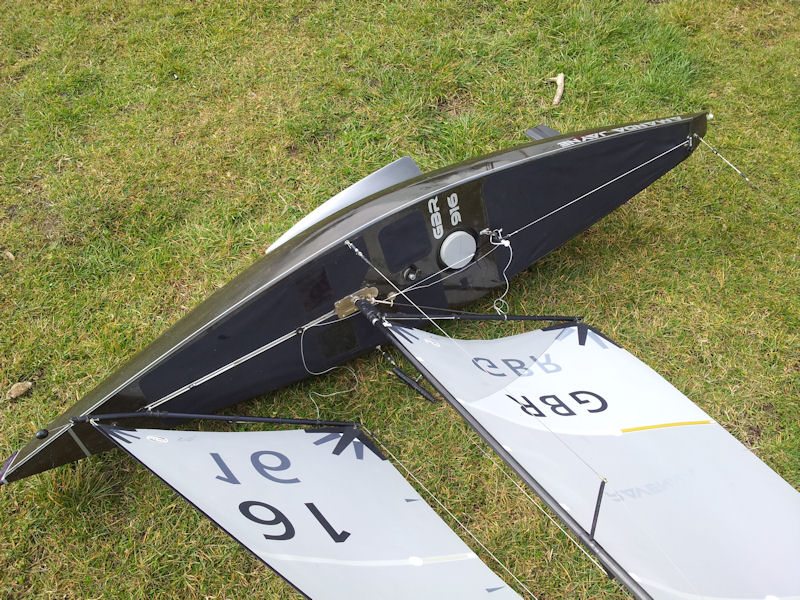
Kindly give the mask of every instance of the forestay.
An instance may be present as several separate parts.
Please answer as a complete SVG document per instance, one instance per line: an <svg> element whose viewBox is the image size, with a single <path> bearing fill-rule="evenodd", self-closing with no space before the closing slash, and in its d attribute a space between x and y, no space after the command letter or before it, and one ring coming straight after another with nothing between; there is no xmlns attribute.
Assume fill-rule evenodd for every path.
<svg viewBox="0 0 800 600"><path fill-rule="evenodd" d="M230 433L117 428L95 424L105 435L143 464L306 596L316 599L380 598L385 599L422 599L461 598L481 600L519 599L518 595L495 574L446 525L408 483L354 428Z"/></svg>
<svg viewBox="0 0 800 600"><path fill-rule="evenodd" d="M584 324L556 327L496 340L464 342L390 324L385 327L420 368L487 439L530 483L541 485L582 530L585 538L600 545L644 591L655 599L755 599L800 598L800 495L690 400L639 360Z"/></svg>

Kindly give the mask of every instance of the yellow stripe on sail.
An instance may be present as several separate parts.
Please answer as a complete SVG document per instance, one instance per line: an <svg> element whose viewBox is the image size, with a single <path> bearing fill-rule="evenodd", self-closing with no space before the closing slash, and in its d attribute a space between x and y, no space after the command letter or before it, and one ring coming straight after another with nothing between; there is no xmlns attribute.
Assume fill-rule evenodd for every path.
<svg viewBox="0 0 800 600"><path fill-rule="evenodd" d="M680 422L650 425L638 427L624 429L620 430L625 433L653 429L694 425L709 424L713 421L707 420L699 421Z"/></svg>

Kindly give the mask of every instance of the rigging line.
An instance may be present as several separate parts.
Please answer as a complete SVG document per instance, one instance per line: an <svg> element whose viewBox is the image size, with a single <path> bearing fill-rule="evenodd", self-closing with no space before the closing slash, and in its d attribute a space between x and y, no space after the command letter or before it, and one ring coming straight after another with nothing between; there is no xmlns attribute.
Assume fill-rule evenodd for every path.
<svg viewBox="0 0 800 600"><path fill-rule="evenodd" d="M522 588L535 600L538 600L537 596L493 553L487 547L476 535L449 510L445 504L416 477L414 473L389 450L386 445L365 426L361 424L361 427L393 460L396 464L400 466L413 481L449 515L490 557Z"/></svg>
<svg viewBox="0 0 800 600"><path fill-rule="evenodd" d="M622 174L614 178L544 215L524 225L505 237L509 238L555 214L588 196L654 161L679 148L685 146L690 145L690 141L687 140L669 149ZM432 286L458 274L464 270L469 268L474 264L486 258L500 246L494 243L492 248L473 262L461 268L456 270L442 278L433 282L427 283L431 279L450 269L444 268L431 274L420 281L406 288L405 291L408 292L418 289Z"/></svg>
<svg viewBox="0 0 800 600"><path fill-rule="evenodd" d="M145 368L138 371L122 383L114 388L112 392L103 395L100 400L94 403L85 414L92 412L117 393L133 382L157 362L165 357L170 355L185 342L199 333L204 329L215 324L242 305L288 274L287 270L279 275L265 282L249 293L235 302L191 334L173 346L150 363ZM520 159L511 161L493 169L493 173L508 170L518 165L560 152L564 149L559 147L539 152L533 155L527 155ZM342 241L346 241L346 236L314 252L302 260L298 266L304 265ZM390 213L395 214L427 197L426 194L403 203ZM481 177L483 173L477 172L461 179L459 183L464 184ZM50 444L58 436L50 436L38 447L37 452ZM363 225L362 230L367 228L387 215L380 215ZM23 457L17 466L24 464L37 454L33 452ZM452 184L433 191L434 196L454 186Z"/></svg>
<svg viewBox="0 0 800 600"><path fill-rule="evenodd" d="M554 430L544 421L540 419L539 423L580 462L601 481L608 479L598 471L589 461L589 459L583 457L564 437ZM552 345L567 330L563 328L549 345ZM507 391L519 378L501 389ZM539 355L541 356L546 353L546 349ZM539 359L537 358L534 363Z"/></svg>
<svg viewBox="0 0 800 600"><path fill-rule="evenodd" d="M187 392L193 388L286 341L298 333L294 331L286 334L200 378L145 406L144 410L151 410L174 398ZM506 237L510 237L567 207L585 197L674 150L689 143L687 140L638 166L562 206L516 230ZM347 239L345 243L353 250L400 294L410 302L440 331L448 338L450 337L436 322L425 314L405 293L415 288L412 286L407 288L406 292L402 291L380 271L354 246ZM300 329L301 333L308 327L316 325L335 314L332 311L305 325ZM483 255L479 260L485 258L499 246L493 244L493 249ZM460 271L460 270L446 276L451 277ZM304 362L304 366L309 373L316 374L308 370ZM508 287L508 281L506 277L506 284ZM444 278L434 283L441 282Z"/></svg>
<svg viewBox="0 0 800 600"><path fill-rule="evenodd" d="M525 497L554 525L607 577L608 573L594 556L556 519L530 494L528 489L517 481L512 475L507 472L503 465L497 462L492 455L485 450L480 444L472 440L473 445L487 458L491 461L494 466L516 487L520 490ZM632 597L628 589L624 586L614 577L609 577L616 587L630 597Z"/></svg>
<svg viewBox="0 0 800 600"><path fill-rule="evenodd" d="M553 315L549 316L521 315L511 315L505 314L501 315L487 314L474 314L467 313L463 314L448 314L430 315L431 319L446 321L523 321L546 322L563 322L580 323L580 317L570 317ZM417 322L423 319L421 316L410 313L388 313L384 316L389 322L404 321L410 321Z"/></svg>
<svg viewBox="0 0 800 600"><path fill-rule="evenodd" d="M329 312L292 331L287 333L248 353L236 359L166 395L144 406L142 410L150 411L159 406L222 374L259 355L289 340L297 335L306 328L320 324L324 321L336 315L335 311L329 311Z"/></svg>
<svg viewBox="0 0 800 600"><path fill-rule="evenodd" d="M419 311L422 316L426 319L448 339L452 339L450 335L445 331L424 311L407 295L406 291L402 290L396 285L380 270L354 245L347 239L344 243L349 248L393 288L397 293L401 295L415 308Z"/></svg>
<svg viewBox="0 0 800 600"><path fill-rule="evenodd" d="M68 428L72 428L73 424L71 421L65 424L53 429L48 430L48 436L59 435Z"/></svg>
<svg viewBox="0 0 800 600"><path fill-rule="evenodd" d="M720 158L735 171L745 179L749 183L751 187L760 192L762 191L761 187L746 176L741 170L736 167L727 159L713 147L709 143L704 140L704 138L695 133L694 136L704 144L716 155ZM773 207L786 213L787 215L794 216L790 209L779 202L772 203Z"/></svg>
<svg viewBox="0 0 800 600"><path fill-rule="evenodd" d="M701 143L706 145L712 152L714 154L724 161L724 162L749 183L754 187L757 188L757 186L739 169L734 165L718 151L712 145L705 141L703 137L696 133L693 133L694 137L698 139Z"/></svg>
<svg viewBox="0 0 800 600"><path fill-rule="evenodd" d="M320 408L313 396L320 398L327 398L352 392L356 390L358 386L358 378L353 368L347 365L335 365L324 370L318 372L310 370L307 364L304 351L304 337L307 330L313 327L325 326L334 323L319 322L300 329L300 354L303 367L309 375L322 375L337 369L344 369L350 372L353 378L353 385L349 388L345 390L340 390L325 394L314 391L309 392L308 396L316 408L318 419L320 416ZM354 313L336 321L339 322L344 321L353 317L359 313Z"/></svg>
<svg viewBox="0 0 800 600"><path fill-rule="evenodd" d="M691 146L691 136L684 141L666 150L602 184L561 206L517 229L509 234L497 244L493 244L494 248L507 244L512 255L511 245L508 239L530 227L544 220L577 202L657 160L681 147ZM446 337L454 342L456 346L465 354L469 355L451 336L440 327L438 323L420 308L407 294L411 289L401 290L384 274L367 259L365 255L347 239L344 243L401 295L407 299L423 316L427 320ZM545 428L553 435L582 463L601 480L605 478L565 440L548 426L545 423ZM501 314L497 307L497 301L495 301L495 309ZM504 293L499 299L503 300ZM506 277L506 284L508 287L508 281Z"/></svg>
<svg viewBox="0 0 800 600"><path fill-rule="evenodd" d="M505 239L502 234L502 227L501 229L491 230L485 229L480 233L489 234L489 241L495 249L501 246L508 248L509 254L507 263L501 274L505 283L505 289L501 295L493 301L493 307L497 314L504 316L508 314L510 307L505 298L509 291L510 285L507 272L511 265L513 260L513 248L509 240Z"/></svg>
<svg viewBox="0 0 800 600"><path fill-rule="evenodd" d="M170 354L180 346L184 342L198 333L204 328L214 324L231 312L250 299L287 274L286 272L263 284L243 298L242 298L229 307L222 313L213 318L202 327L163 354L157 359L149 364L147 368L149 368L159 360ZM520 164L557 153L564 149L560 148L554 148L531 156L527 156L521 159L509 162L494 170L494 172L504 171L512 168ZM129 378L122 384L116 387L113 392L106 394L89 409L86 414L97 408L114 395L131 383L145 371L140 369L136 374ZM313 259L325 250L329 249L339 242L343 241L348 242L347 238L341 239L322 249L315 252L310 256L303 260L301 264L305 264ZM394 214L399 211L426 197L426 196L416 198L409 203L405 203L391 214ZM475 174L460 180L462 184L472 181L480 177L480 174ZM56 437L51 436L46 439L39 448L40 450L51 443ZM33 457L36 453L30 453L24 457L19 464L23 464ZM536 223L532 222L509 235L510 236ZM494 247L480 258L476 260L476 262L486 257L494 251ZM445 187L435 190L434 194L439 193L449 188ZM364 228L375 223L377 219L373 219ZM441 279L443 280L456 274L459 270ZM552 212L558 212L562 207ZM332 316L333 311L328 314ZM406 288L410 291L413 288ZM550 215L545 215L545 218ZM577 199L570 203L577 201Z"/></svg>
<svg viewBox="0 0 800 600"><path fill-rule="evenodd" d="M696 586L678 565L674 561L650 530L638 523L632 510L626 503L622 503L622 507L630 517L630 521L640 533L648 539L662 556L671 564L676 571L693 590L697 591ZM572 454L602 481L607 480L563 438L557 433L551 429L546 424L542 423L549 432ZM529 499L575 543L598 567L605 571L595 559L589 555L587 550L570 536L553 518L542 509L520 484L513 479L501 468L506 475ZM484 449L475 444L483 454L489 458L496 466L500 467L492 457L486 453Z"/></svg>
<svg viewBox="0 0 800 600"><path fill-rule="evenodd" d="M565 204L538 218L519 228L506 236L507 239L542 221L590 195L645 166L683 146L691 145L690 139L687 140L667 150L648 160L587 192Z"/></svg>
<svg viewBox="0 0 800 600"><path fill-rule="evenodd" d="M38 448L42 448L56 439L65 431L69 430L70 432L74 424L71 420L66 423L52 429L47 429L47 436L42 445ZM0 471L4 465L5 467L4 476L10 472L12 467L17 467L25 463L34 453L29 454L19 463L16 462L19 456L19 452L15 452L10 459L5 465L0 464ZM0 485L2 485L2 481L6 480L0 480Z"/></svg>
<svg viewBox="0 0 800 600"><path fill-rule="evenodd" d="M569 530L565 529L558 520L548 513L545 509L534 497L530 495L529 491L515 479L483 448L476 442L472 440L473 445L487 458L488 458L497 469L524 494L527 499L577 547L581 550L598 569L604 573L607 573L598 560L575 539Z"/></svg>
<svg viewBox="0 0 800 600"><path fill-rule="evenodd" d="M406 288L405 291L408 292L433 286L463 272L479 262L483 260L493 253L498 248L494 246L476 259L468 264L451 272L437 280L427 283L431 279L451 269L447 267L441 269L435 272L416 283Z"/></svg>
<svg viewBox="0 0 800 600"><path fill-rule="evenodd" d="M312 402L315 407L316 411L317 420L319 420L321 416L321 412L318 404L313 397L314 392L310 392L308 395L309 398Z"/></svg>
<svg viewBox="0 0 800 600"><path fill-rule="evenodd" d="M494 321L494 316L485 314L461 310L423 305L418 305L422 308L432 311L436 311L444 314L430 315L436 318L443 318L449 315L456 318L461 316L474 317L492 317ZM539 321L567 321L578 322L582 321L582 317L578 316L560 315L513 315L513 317ZM393 306L406 307L412 306L401 302L395 302L391 303L380 300L374 301L379 304L389 304ZM397 320L398 318L395 313L391 313L386 316L391 320ZM410 317L413 315L408 315L400 313L403 317ZM508 316L510 321L512 316Z"/></svg>
<svg viewBox="0 0 800 600"><path fill-rule="evenodd" d="M312 371L307 364L304 351L304 337L307 330L316 327L328 325L333 324L331 323L317 322L298 329L298 332L300 336L300 351L302 364L304 368L309 375L322 375L339 368L349 368L355 377L355 373L350 368L343 365L334 365L322 371ZM355 312L335 322L342 322L360 313Z"/></svg>
<svg viewBox="0 0 800 600"><path fill-rule="evenodd" d="M445 331L444 331L434 319L424 311L407 295L405 291L401 290L366 257L360 250L347 240L344 244L348 247L388 283L400 294L406 298L421 314L426 319L448 339L453 342L456 348L470 360L472 359L469 353L459 344L460 340L454 339ZM593 473L601 480L605 478L565 440L557 433L550 428L546 423L542 423L545 429L552 435L571 453ZM387 327L391 327L391 323L384 320ZM554 338L552 343L558 338Z"/></svg>
<svg viewBox="0 0 800 600"><path fill-rule="evenodd" d="M401 290L380 270L355 246L348 239L344 243L349 248L401 295L405 297L417 311L449 340L453 343L456 348L471 362L472 356L461 346L461 340L452 338L439 324L408 296L404 290ZM601 474L568 443L563 437L553 430L547 424L542 421L541 423L546 430L558 440L561 444L593 473L600 481L605 477ZM391 328L391 323L384 319L387 328ZM553 343L561 334L560 332L557 337L553 339Z"/></svg>
<svg viewBox="0 0 800 600"><path fill-rule="evenodd" d="M462 310L424 305L420 304L419 307L432 311L436 311L444 313L448 313L456 315L465 314L480 314L478 313L471 313L467 311L462 311ZM410 304L399 302L380 300L376 299L375 304L384 304L392 306L411 307L412 305ZM406 288L407 292L410 288Z"/></svg>
<svg viewBox="0 0 800 600"><path fill-rule="evenodd" d="M657 550L673 567L693 590L697 591L696 586L684 572L673 560L649 529L639 524L631 509L626 503L622 503L623 508L630 517L630 522L634 524L636 529L652 543ZM585 548L575 540L541 507L515 479L511 478L507 472L481 447L473 441L476 446L496 466L527 496L529 500L567 535L600 569L606 572L595 558L591 556ZM567 450L575 456L602 481L607 480L559 435L545 425L546 429L555 436L557 440L563 444ZM617 581L618 587L623 588Z"/></svg>

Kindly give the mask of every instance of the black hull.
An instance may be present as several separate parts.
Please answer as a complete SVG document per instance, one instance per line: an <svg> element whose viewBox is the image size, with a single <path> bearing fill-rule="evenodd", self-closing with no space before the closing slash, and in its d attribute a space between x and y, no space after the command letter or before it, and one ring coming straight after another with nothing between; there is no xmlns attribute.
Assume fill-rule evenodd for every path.
<svg viewBox="0 0 800 600"><path fill-rule="evenodd" d="M47 427L48 437L30 440L7 466L3 479L10 482L109 448L111 444L87 424L70 425L71 417L93 414L137 411L148 405L173 412L210 413L310 376L301 359L300 339L310 371L320 371L347 361L380 343L382 336L359 315L344 320L328 317L336 301L369 285L378 288L381 299L394 289L344 243L348 239L401 290L426 283L408 294L417 304L440 307L456 306L475 300L503 283L502 271L509 260L506 249L494 249L482 231L502 229L505 236L512 234L513 261L506 273L512 277L607 215L689 156L697 144L692 134L705 134L706 114L697 114L544 139L426 174L373 195L324 220L281 245L211 296ZM454 229L470 232L478 242L477 260L457 271L441 269L439 245ZM447 217L447 196L457 193L461 222L454 226L444 217L443 232L432 231L429 200L437 195ZM411 264L419 271L414 283L403 275ZM323 318L325 325L308 327Z"/></svg>

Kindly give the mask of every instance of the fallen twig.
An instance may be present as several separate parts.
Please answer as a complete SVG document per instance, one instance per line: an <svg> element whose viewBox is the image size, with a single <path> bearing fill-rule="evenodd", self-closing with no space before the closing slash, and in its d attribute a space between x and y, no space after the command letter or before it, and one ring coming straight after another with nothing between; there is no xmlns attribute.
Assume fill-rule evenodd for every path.
<svg viewBox="0 0 800 600"><path fill-rule="evenodd" d="M563 72L557 75L556 77L550 78L546 81L557 83L557 89L551 106L557 106L561 101L564 93L565 83L565 76Z"/></svg>

